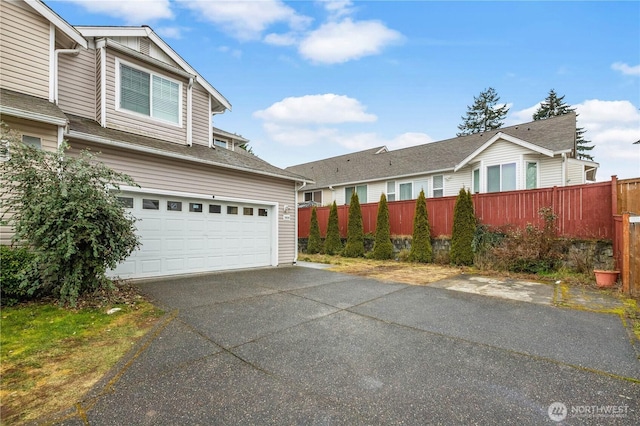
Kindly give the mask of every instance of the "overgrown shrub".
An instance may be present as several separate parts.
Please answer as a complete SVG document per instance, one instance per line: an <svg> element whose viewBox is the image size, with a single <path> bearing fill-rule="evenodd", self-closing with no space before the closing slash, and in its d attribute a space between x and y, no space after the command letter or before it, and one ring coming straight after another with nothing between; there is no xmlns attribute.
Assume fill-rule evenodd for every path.
<svg viewBox="0 0 640 426"><path fill-rule="evenodd" d="M312 209L310 224L310 230L308 242L307 247L307 253L312 254L316 254L321 252L322 247L322 243L317 215L317 211L315 206L313 206Z"/></svg>
<svg viewBox="0 0 640 426"><path fill-rule="evenodd" d="M416 202L413 226L413 232L411 248L410 249L409 260L413 262L421 262L426 263L432 261L432 247L430 233L430 227L426 205L426 198L423 190L422 189Z"/></svg>
<svg viewBox="0 0 640 426"><path fill-rule="evenodd" d="M334 255L339 253L343 250L343 246L339 230L339 220L338 216L337 205L335 200L331 206L328 220L327 233L324 244L324 253L330 255Z"/></svg>
<svg viewBox="0 0 640 426"><path fill-rule="evenodd" d="M562 243L556 237L556 227L555 222L557 218L550 207L540 208L539 213L545 223L542 228L529 223L524 229L512 229L507 231L505 236L498 245L491 249L491 255L495 262L494 268L513 272L536 273L554 272L561 264L563 253Z"/></svg>
<svg viewBox="0 0 640 426"><path fill-rule="evenodd" d="M372 257L379 260L392 259L394 256L394 247L391 241L390 232L389 212L386 195L382 192L378 207L377 221L375 237L375 241L373 249Z"/></svg>
<svg viewBox="0 0 640 426"><path fill-rule="evenodd" d="M470 192L464 188L461 188L457 197L454 209L450 257L452 263L458 265L472 265L474 260L473 243L474 236L476 229L476 217L475 217L472 197Z"/></svg>
<svg viewBox="0 0 640 426"><path fill-rule="evenodd" d="M33 254L27 248L23 247L15 248L3 245L0 248L0 304L3 306L11 306L17 303L31 299L34 295L29 293L29 288L28 283L32 276Z"/></svg>
<svg viewBox="0 0 640 426"><path fill-rule="evenodd" d="M2 139L9 141L10 159L0 166L4 180L0 197L0 209L3 223L14 226L14 241L19 241L30 247L33 253L32 265L37 265L37 278L30 281L26 289L31 295L42 289L53 294L63 303L74 305L79 294L112 287L105 275L106 270L115 268L119 262L127 258L139 243L134 224L135 220L119 203L116 192L121 184L136 185L128 175L118 173L97 161L85 150L75 158L66 154L67 144L63 144L55 153L25 146L17 136L2 125Z"/></svg>
<svg viewBox="0 0 640 426"><path fill-rule="evenodd" d="M347 242L343 251L343 256L355 258L364 256L364 233L361 209L357 193L354 191L350 201L349 210L349 217L347 233Z"/></svg>

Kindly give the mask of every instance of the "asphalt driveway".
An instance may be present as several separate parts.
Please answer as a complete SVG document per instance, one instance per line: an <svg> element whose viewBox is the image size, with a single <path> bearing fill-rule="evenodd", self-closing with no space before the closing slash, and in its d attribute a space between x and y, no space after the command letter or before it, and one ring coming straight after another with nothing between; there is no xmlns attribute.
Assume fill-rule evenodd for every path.
<svg viewBox="0 0 640 426"><path fill-rule="evenodd" d="M169 279L139 284L141 289L169 312L164 321L86 397L74 413L58 424L204 424L349 424L554 424L562 418L565 424L638 424L640 420L640 361L619 316L577 311L438 288L389 283L304 267L288 267L206 275L185 279Z"/></svg>

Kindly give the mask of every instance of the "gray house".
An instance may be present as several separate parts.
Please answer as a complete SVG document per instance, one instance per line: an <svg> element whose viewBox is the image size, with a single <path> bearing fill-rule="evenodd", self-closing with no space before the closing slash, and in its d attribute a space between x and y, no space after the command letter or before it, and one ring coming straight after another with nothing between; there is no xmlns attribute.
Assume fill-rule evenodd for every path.
<svg viewBox="0 0 640 426"><path fill-rule="evenodd" d="M339 205L348 203L353 192L357 193L361 203L376 202L383 192L389 201L415 199L422 189L427 197L456 196L462 186L471 189L473 193L495 192L582 184L595 181L598 163L576 159L576 117L575 112L561 116L510 126L495 130L392 151L383 146L349 154L288 167L287 171L306 176L315 182L300 189L300 204L326 205L336 201Z"/></svg>

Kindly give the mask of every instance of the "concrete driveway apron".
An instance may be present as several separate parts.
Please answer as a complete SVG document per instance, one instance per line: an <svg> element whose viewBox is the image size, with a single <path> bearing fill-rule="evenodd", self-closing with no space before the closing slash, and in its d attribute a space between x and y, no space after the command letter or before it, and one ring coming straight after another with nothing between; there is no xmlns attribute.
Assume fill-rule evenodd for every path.
<svg viewBox="0 0 640 426"><path fill-rule="evenodd" d="M388 283L311 268L288 267L215 274L142 283L139 287L169 312L165 320L80 403L60 424L346 424L556 424L638 424L640 420L640 364L630 336L619 316L586 312L449 290L445 282L434 288Z"/></svg>

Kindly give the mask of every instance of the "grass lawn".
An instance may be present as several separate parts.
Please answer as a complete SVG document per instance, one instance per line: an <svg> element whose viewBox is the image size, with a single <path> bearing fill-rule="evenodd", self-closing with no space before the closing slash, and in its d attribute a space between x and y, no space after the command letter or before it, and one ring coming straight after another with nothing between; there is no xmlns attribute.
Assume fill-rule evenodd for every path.
<svg viewBox="0 0 640 426"><path fill-rule="evenodd" d="M0 399L1 403L0 424L22 424L72 407L156 322L163 313L139 297L126 303L99 308L89 307L74 310L64 309L53 304L35 303L3 308L0 319ZM112 314L107 314L108 309L116 307L122 309Z"/></svg>

